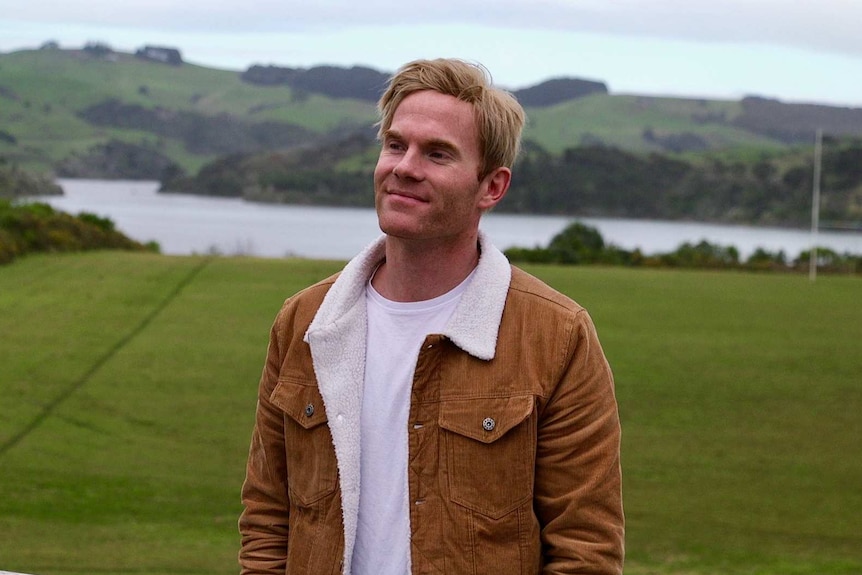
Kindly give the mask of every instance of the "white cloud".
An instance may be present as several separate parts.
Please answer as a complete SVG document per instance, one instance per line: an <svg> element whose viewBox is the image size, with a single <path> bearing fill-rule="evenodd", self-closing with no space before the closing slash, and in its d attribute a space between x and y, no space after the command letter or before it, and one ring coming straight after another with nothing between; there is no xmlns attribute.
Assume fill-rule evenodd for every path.
<svg viewBox="0 0 862 575"><path fill-rule="evenodd" d="M138 28L234 33L253 32L330 32L368 26L467 25L509 29L549 30L677 39L701 42L750 43L773 44L862 56L862 35L857 32L862 18L862 2L853 0L653 0L648 2L641 0L439 0L434 3L372 0L360 3L341 0L296 1L250 0L240 3L235 0L124 0L67 0L61 3L47 0L19 2L4 17L27 22L70 23Z"/></svg>

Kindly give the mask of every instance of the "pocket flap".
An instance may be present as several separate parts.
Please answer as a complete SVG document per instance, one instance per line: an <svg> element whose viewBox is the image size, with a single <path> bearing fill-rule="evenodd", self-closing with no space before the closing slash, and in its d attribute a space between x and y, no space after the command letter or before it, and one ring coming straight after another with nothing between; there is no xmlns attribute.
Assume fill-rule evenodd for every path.
<svg viewBox="0 0 862 575"><path fill-rule="evenodd" d="M310 429L327 422L327 418L323 403L322 397L317 386L290 379L279 379L270 397L270 401L284 412L305 429Z"/></svg>
<svg viewBox="0 0 862 575"><path fill-rule="evenodd" d="M533 395L525 395L503 398L477 398L441 401L439 424L442 428L483 443L492 443L529 417L533 410L534 400Z"/></svg>

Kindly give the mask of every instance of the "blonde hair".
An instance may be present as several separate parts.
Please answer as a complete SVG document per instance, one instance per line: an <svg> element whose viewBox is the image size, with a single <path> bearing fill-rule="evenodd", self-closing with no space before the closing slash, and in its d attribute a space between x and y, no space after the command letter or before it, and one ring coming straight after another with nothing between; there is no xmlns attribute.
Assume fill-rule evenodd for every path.
<svg viewBox="0 0 862 575"><path fill-rule="evenodd" d="M523 108L509 92L493 86L489 72L483 66L456 59L415 60L400 68L390 80L386 90L378 102L378 109L380 117L378 137L382 138L391 125L396 110L405 97L415 92L426 90L432 90L451 96L473 105L483 162L479 175L480 179L498 167L512 167L519 153L521 136L526 117Z"/></svg>

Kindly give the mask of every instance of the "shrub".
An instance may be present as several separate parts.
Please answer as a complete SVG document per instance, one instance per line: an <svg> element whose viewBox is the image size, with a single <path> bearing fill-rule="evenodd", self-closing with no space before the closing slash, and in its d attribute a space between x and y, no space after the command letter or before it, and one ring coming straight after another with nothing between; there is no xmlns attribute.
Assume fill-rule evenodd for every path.
<svg viewBox="0 0 862 575"><path fill-rule="evenodd" d="M7 200L0 200L0 264L10 262L20 255L32 252L63 252L100 249L115 249L159 251L158 244L152 243L144 245L132 240L115 229L115 224L110 219L87 213L75 216L56 210L48 204L40 203L31 203L14 205Z"/></svg>
<svg viewBox="0 0 862 575"><path fill-rule="evenodd" d="M661 256L662 261L667 265L673 267L700 268L714 268L737 267L739 263L739 253L736 247L731 246L723 247L703 240L696 244L686 242L680 245L675 252Z"/></svg>
<svg viewBox="0 0 862 575"><path fill-rule="evenodd" d="M788 269L787 259L783 250L773 253L759 247L748 257L745 263L746 267L756 270L784 270Z"/></svg>
<svg viewBox="0 0 862 575"><path fill-rule="evenodd" d="M102 217L92 213L82 212L77 218L83 222L91 224L96 227L107 232L115 231L115 225L113 221L108 218Z"/></svg>
<svg viewBox="0 0 862 575"><path fill-rule="evenodd" d="M557 263L568 263L572 264L583 263L594 263L600 261L605 246L603 238L597 229L579 222L575 222L567 227L553 238L548 246L548 250L552 255L553 260Z"/></svg>

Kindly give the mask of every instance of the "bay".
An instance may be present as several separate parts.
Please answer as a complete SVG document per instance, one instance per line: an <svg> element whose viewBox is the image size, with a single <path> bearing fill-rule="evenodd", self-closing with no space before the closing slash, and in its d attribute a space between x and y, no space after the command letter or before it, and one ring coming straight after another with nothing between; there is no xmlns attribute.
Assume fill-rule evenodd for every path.
<svg viewBox="0 0 862 575"><path fill-rule="evenodd" d="M158 182L59 179L65 195L34 198L71 213L87 212L110 218L122 232L139 241L157 241L164 254L179 255L213 253L267 257L300 257L343 260L350 258L380 234L374 209L267 204L245 201L241 199L157 193ZM492 212L483 217L481 226L499 248L545 246L558 233L576 219L599 230L606 242L628 250L639 249L647 255L673 251L685 242L695 243L704 240L723 246L734 245L744 259L759 247L774 253L782 249L791 260L810 247L813 235L807 230L667 221L508 214ZM862 253L862 233L820 231L816 243L839 252Z"/></svg>

